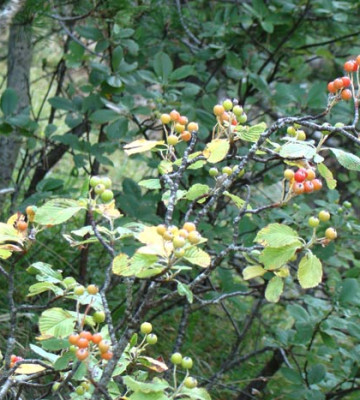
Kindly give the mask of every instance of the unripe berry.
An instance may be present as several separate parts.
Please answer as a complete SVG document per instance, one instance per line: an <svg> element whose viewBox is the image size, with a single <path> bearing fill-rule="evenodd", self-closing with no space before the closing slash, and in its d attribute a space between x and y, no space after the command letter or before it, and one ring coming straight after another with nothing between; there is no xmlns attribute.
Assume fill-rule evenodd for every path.
<svg viewBox="0 0 360 400"><path fill-rule="evenodd" d="M60 386L60 383L59 382L55 382L52 386L52 391L54 391L54 392L58 390Z"/></svg>
<svg viewBox="0 0 360 400"><path fill-rule="evenodd" d="M184 238L187 238L189 233L186 229L183 228L178 231L178 235Z"/></svg>
<svg viewBox="0 0 360 400"><path fill-rule="evenodd" d="M81 386L77 386L75 390L76 394L81 395L83 395L85 393L85 389Z"/></svg>
<svg viewBox="0 0 360 400"><path fill-rule="evenodd" d="M191 232L196 230L196 225L194 223L190 222L185 222L183 226L183 230L184 229L190 233Z"/></svg>
<svg viewBox="0 0 360 400"><path fill-rule="evenodd" d="M84 286L80 285L76 287L75 286L74 293L76 296L80 296L84 294L85 290Z"/></svg>
<svg viewBox="0 0 360 400"><path fill-rule="evenodd" d="M162 114L160 118L161 122L164 124L168 124L171 120L171 118L169 114Z"/></svg>
<svg viewBox="0 0 360 400"><path fill-rule="evenodd" d="M352 203L348 201L345 201L343 204L344 207L348 209L352 207Z"/></svg>
<svg viewBox="0 0 360 400"><path fill-rule="evenodd" d="M176 258L180 258L184 256L185 252L185 249L183 248L178 248L174 250L174 254Z"/></svg>
<svg viewBox="0 0 360 400"><path fill-rule="evenodd" d="M161 224L157 226L156 230L159 235L163 236L167 229L165 225L163 224Z"/></svg>
<svg viewBox="0 0 360 400"><path fill-rule="evenodd" d="M100 324L98 323L103 323L105 321L106 315L105 317L105 312L101 311L97 311L93 314L92 318L93 317L94 322Z"/></svg>
<svg viewBox="0 0 360 400"><path fill-rule="evenodd" d="M142 334L150 334L152 331L152 324L148 322L143 322L140 327L140 330Z"/></svg>
<svg viewBox="0 0 360 400"><path fill-rule="evenodd" d="M330 220L330 213L328 211L324 210L323 210L319 212L318 216L321 222L326 222Z"/></svg>
<svg viewBox="0 0 360 400"><path fill-rule="evenodd" d="M146 338L147 343L151 345L152 345L156 344L158 340L157 335L156 335L152 333L150 333Z"/></svg>
<svg viewBox="0 0 360 400"><path fill-rule="evenodd" d="M91 177L89 182L90 186L94 188L95 187L99 184L101 183L101 178L97 176L93 176Z"/></svg>
<svg viewBox="0 0 360 400"><path fill-rule="evenodd" d="M228 176L232 174L233 171L231 167L227 166L226 166L222 168L222 173L228 175Z"/></svg>
<svg viewBox="0 0 360 400"><path fill-rule="evenodd" d="M337 238L337 233L335 229L331 227L329 228L327 228L325 232L325 237L330 240L333 240Z"/></svg>
<svg viewBox="0 0 360 400"><path fill-rule="evenodd" d="M190 232L187 238L188 241L192 244L197 244L201 241L201 237L200 233L196 231L191 231L193 232Z"/></svg>
<svg viewBox="0 0 360 400"><path fill-rule="evenodd" d="M162 234L164 240L168 241L173 239L174 235L173 233L168 230L166 230L163 235Z"/></svg>
<svg viewBox="0 0 360 400"><path fill-rule="evenodd" d="M247 115L244 113L238 117L238 122L241 124L243 124L247 122Z"/></svg>
<svg viewBox="0 0 360 400"><path fill-rule="evenodd" d="M169 135L167 139L167 144L173 146L175 146L178 142L179 141L178 136L174 135Z"/></svg>
<svg viewBox="0 0 360 400"><path fill-rule="evenodd" d="M94 189L95 194L99 195L104 192L105 188L105 186L104 185L100 183L101 184L96 185Z"/></svg>
<svg viewBox="0 0 360 400"><path fill-rule="evenodd" d="M172 242L175 249L176 248L181 248L185 245L186 241L184 237L177 235L179 236L175 236Z"/></svg>
<svg viewBox="0 0 360 400"><path fill-rule="evenodd" d="M98 345L98 350L99 348L100 353L106 353L110 348L110 344L107 340L104 340L100 341Z"/></svg>
<svg viewBox="0 0 360 400"><path fill-rule="evenodd" d="M193 365L193 360L189 357L183 357L181 364L184 369L191 369Z"/></svg>
<svg viewBox="0 0 360 400"><path fill-rule="evenodd" d="M211 177L215 177L219 175L219 172L217 168L216 167L212 167L211 169L210 167L209 174Z"/></svg>
<svg viewBox="0 0 360 400"><path fill-rule="evenodd" d="M298 130L297 133L297 139L300 141L305 141L306 139L306 133L302 130Z"/></svg>
<svg viewBox="0 0 360 400"><path fill-rule="evenodd" d="M296 135L296 129L292 126L291 126L287 128L287 134L292 137L295 137Z"/></svg>
<svg viewBox="0 0 360 400"><path fill-rule="evenodd" d="M295 172L291 169L286 169L284 172L284 178L288 180L290 180L294 178Z"/></svg>
<svg viewBox="0 0 360 400"><path fill-rule="evenodd" d="M107 189L103 191L100 196L101 200L107 203L114 199L114 195L112 191L113 190Z"/></svg>
<svg viewBox="0 0 360 400"><path fill-rule="evenodd" d="M233 110L232 110L234 114L238 117L242 115L243 111L243 108L241 106L237 105L236 104L233 108Z"/></svg>
<svg viewBox="0 0 360 400"><path fill-rule="evenodd" d="M227 100L223 101L223 106L225 110L226 111L230 111L232 109L233 105L232 101L229 99L225 99Z"/></svg>
<svg viewBox="0 0 360 400"><path fill-rule="evenodd" d="M189 376L184 379L184 386L189 389L191 389L197 387L198 383L196 379L190 376Z"/></svg>
<svg viewBox="0 0 360 400"><path fill-rule="evenodd" d="M181 132L185 131L185 126L179 123L176 123L174 128L177 133L183 133Z"/></svg>
<svg viewBox="0 0 360 400"><path fill-rule="evenodd" d="M101 180L101 182L105 187L107 189L111 188L112 184L112 182L110 178L108 177L102 177Z"/></svg>
<svg viewBox="0 0 360 400"><path fill-rule="evenodd" d="M181 364L182 360L182 356L181 353L177 352L175 353L173 353L171 357L171 362L175 365L177 365Z"/></svg>
<svg viewBox="0 0 360 400"><path fill-rule="evenodd" d="M194 122L190 122L187 126L187 130L190 132L196 132L200 129L199 128L198 124Z"/></svg>
<svg viewBox="0 0 360 400"><path fill-rule="evenodd" d="M313 228L317 227L319 225L320 221L318 218L311 216L313 217L310 217L308 221L308 225Z"/></svg>

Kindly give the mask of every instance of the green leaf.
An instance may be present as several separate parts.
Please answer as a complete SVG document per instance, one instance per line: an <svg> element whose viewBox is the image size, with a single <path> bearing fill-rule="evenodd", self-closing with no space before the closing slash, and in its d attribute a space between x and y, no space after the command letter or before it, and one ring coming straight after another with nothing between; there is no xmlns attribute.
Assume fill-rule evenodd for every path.
<svg viewBox="0 0 360 400"><path fill-rule="evenodd" d="M203 388L195 388L189 389L184 386L183 386L180 392L182 394L188 396L186 397L195 400L211 400L211 398L208 392Z"/></svg>
<svg viewBox="0 0 360 400"><path fill-rule="evenodd" d="M98 110L91 114L89 118L89 120L96 123L101 124L107 123L115 120L121 116L118 112L112 110L102 109L103 110Z"/></svg>
<svg viewBox="0 0 360 400"><path fill-rule="evenodd" d="M183 257L185 260L192 264L199 266L203 268L207 268L210 264L211 263L211 259L208 253L199 248L194 246L187 249L186 248L185 254Z"/></svg>
<svg viewBox="0 0 360 400"><path fill-rule="evenodd" d="M50 308L42 313L39 319L39 329L42 335L49 335L54 336L59 338L63 338L69 336L73 332L75 319L71 313L67 311L60 308Z"/></svg>
<svg viewBox="0 0 360 400"><path fill-rule="evenodd" d="M272 302L278 302L281 295L283 291L284 286L284 282L283 281L280 277L276 276L274 276L268 283L265 292L265 297L267 301Z"/></svg>
<svg viewBox="0 0 360 400"><path fill-rule="evenodd" d="M113 50L112 55L112 66L114 71L118 73L119 69L121 62L123 58L123 50L121 46L118 46Z"/></svg>
<svg viewBox="0 0 360 400"><path fill-rule="evenodd" d="M35 353L41 357L53 363L59 358L59 356L52 353L50 353L35 345L31 344L30 345L30 349Z"/></svg>
<svg viewBox="0 0 360 400"><path fill-rule="evenodd" d="M225 190L224 195L229 197L235 204L239 209L243 208L244 204L245 204L245 200L242 199L236 195L232 194ZM249 208L250 208L250 206L246 207Z"/></svg>
<svg viewBox="0 0 360 400"><path fill-rule="evenodd" d="M170 399L165 393L159 392L153 393L155 392L144 394L146 393L140 392L134 392L134 393L130 395L131 396L127 398L130 400L170 400Z"/></svg>
<svg viewBox="0 0 360 400"><path fill-rule="evenodd" d="M80 205L78 201L70 199L54 199L49 201L44 205L38 209L35 215L35 222L41 225L56 225L64 223L72 217L81 210L85 209L84 206Z"/></svg>
<svg viewBox="0 0 360 400"><path fill-rule="evenodd" d="M199 198L205 195L207 195L210 189L208 185L201 184L197 183L190 187L190 188L187 193L185 198L188 200L194 200Z"/></svg>
<svg viewBox="0 0 360 400"><path fill-rule="evenodd" d="M358 281L354 278L348 278L343 280L340 294L339 299L340 303L344 305L349 304L354 304L359 305L360 303L360 286Z"/></svg>
<svg viewBox="0 0 360 400"><path fill-rule="evenodd" d="M148 179L147 180L143 180L138 183L138 185L144 187L148 189L161 189L160 179Z"/></svg>
<svg viewBox="0 0 360 400"><path fill-rule="evenodd" d="M183 67L178 68L171 73L169 78L171 79L169 80L181 80L191 75L194 75L194 71L195 73L193 66L187 65L181 66Z"/></svg>
<svg viewBox="0 0 360 400"><path fill-rule="evenodd" d="M56 109L58 109L70 111L74 111L74 104L68 99L63 97L59 97L57 96L48 100L52 107Z"/></svg>
<svg viewBox="0 0 360 400"><path fill-rule="evenodd" d="M137 381L133 378L129 376L124 376L123 381L128 388L129 389L135 392L139 392L147 394L147 393L151 393L162 392L169 387L169 385L165 380L158 378L154 378L152 382L148 383Z"/></svg>
<svg viewBox="0 0 360 400"><path fill-rule="evenodd" d="M122 253L116 256L113 261L112 270L114 274L122 276L135 276L139 278L146 278L157 275L163 271L165 267L157 263L158 259L158 256L154 254L145 254L137 252L130 260L126 254Z"/></svg>
<svg viewBox="0 0 360 400"><path fill-rule="evenodd" d="M188 302L191 304L193 303L193 294L191 290L188 285L184 284L180 282L177 282L177 290L180 296L186 296Z"/></svg>
<svg viewBox="0 0 360 400"><path fill-rule="evenodd" d="M129 273L129 259L128 255L124 253L119 253L113 260L112 267L112 271L115 275L126 276L128 276L125 274Z"/></svg>
<svg viewBox="0 0 360 400"><path fill-rule="evenodd" d="M207 158L208 163L216 163L224 159L226 156L229 150L230 146L229 141L226 139L215 139L208 143L204 151L203 152L204 157Z"/></svg>
<svg viewBox="0 0 360 400"><path fill-rule="evenodd" d="M69 366L69 363L75 359L75 354L72 352L69 351L65 353L62 356L57 359L54 365L55 370L62 370Z"/></svg>
<svg viewBox="0 0 360 400"><path fill-rule="evenodd" d="M252 142L257 142L260 137L261 134L265 131L267 127L266 123L263 122L261 123L250 127L246 126L240 126L236 127L235 132L236 135L242 140Z"/></svg>
<svg viewBox="0 0 360 400"><path fill-rule="evenodd" d="M54 292L57 295L61 295L63 294L63 290L58 287L54 284L50 282L40 282L35 284L34 284L29 287L29 293L26 297L31 297L50 290Z"/></svg>
<svg viewBox="0 0 360 400"><path fill-rule="evenodd" d="M311 253L307 253L301 260L299 264L297 275L300 284L302 288L306 289L310 288L315 287L321 282L323 273L322 269L322 265L320 261L316 256Z"/></svg>
<svg viewBox="0 0 360 400"><path fill-rule="evenodd" d="M329 189L335 189L337 184L337 182L333 177L333 176L332 172L328 169L326 165L322 163L319 163L318 166L318 170L320 174L325 180Z"/></svg>
<svg viewBox="0 0 360 400"><path fill-rule="evenodd" d="M320 382L324 379L326 374L326 370L324 366L321 364L317 364L310 369L308 373L308 381L310 385L312 384L316 384Z"/></svg>
<svg viewBox="0 0 360 400"><path fill-rule="evenodd" d="M314 157L316 153L316 149L314 147L304 143L300 142L289 142L281 146L280 152L280 156L282 157L291 159L292 158L301 158L310 159Z"/></svg>
<svg viewBox="0 0 360 400"><path fill-rule="evenodd" d="M274 247L282 247L288 245L294 244L294 245L299 243L299 238L296 231L295 231L286 225L275 223L268 225L259 231L254 241L259 243L265 246Z"/></svg>
<svg viewBox="0 0 360 400"><path fill-rule="evenodd" d="M0 107L5 116L8 116L14 113L16 110L18 102L18 96L15 90L11 88L7 88L3 93L1 97Z"/></svg>
<svg viewBox="0 0 360 400"><path fill-rule="evenodd" d="M297 249L301 247L301 243L300 240L295 241L295 242L285 246L279 247L266 247L262 252L259 259L264 265L266 270L273 270L277 269L281 267L289 261L295 254Z"/></svg>
<svg viewBox="0 0 360 400"><path fill-rule="evenodd" d="M262 276L267 272L262 266L258 265L253 265L255 266L249 266L245 268L242 272L244 280L247 280Z"/></svg>
<svg viewBox="0 0 360 400"><path fill-rule="evenodd" d="M61 272L57 270L52 269L51 265L46 263L40 262L36 262L32 264L26 270L29 274L36 275L38 275L37 278L39 281L39 278L43 278L47 281L54 282L52 283L57 283L61 282L63 278Z"/></svg>
<svg viewBox="0 0 360 400"><path fill-rule="evenodd" d="M173 65L171 59L166 53L160 52L155 55L153 67L155 72L157 76L162 77L163 81L167 81L168 78L173 69Z"/></svg>
<svg viewBox="0 0 360 400"><path fill-rule="evenodd" d="M329 148L333 153L337 159L340 164L341 165L345 168L349 170L358 171L360 171L360 158L355 155L336 148Z"/></svg>

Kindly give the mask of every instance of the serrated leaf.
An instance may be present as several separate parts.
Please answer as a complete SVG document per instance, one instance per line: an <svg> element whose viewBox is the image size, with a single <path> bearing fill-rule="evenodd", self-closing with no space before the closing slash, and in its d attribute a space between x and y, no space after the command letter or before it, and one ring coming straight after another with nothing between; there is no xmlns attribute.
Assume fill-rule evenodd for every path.
<svg viewBox="0 0 360 400"><path fill-rule="evenodd" d="M29 287L29 293L26 297L31 297L50 290L54 292L57 295L61 295L63 294L63 290L54 284L50 282L39 282L35 284L34 284Z"/></svg>
<svg viewBox="0 0 360 400"><path fill-rule="evenodd" d="M168 254L168 250L172 249L171 241L165 244L163 238L157 232L157 228L154 226L146 226L143 230L138 236L139 241L147 246L140 249L137 251L146 254L155 254L166 257Z"/></svg>
<svg viewBox="0 0 360 400"><path fill-rule="evenodd" d="M257 142L261 135L266 129L267 127L266 123L263 122L261 123L250 127L241 125L235 128L235 132L236 136L240 138L242 140L252 142Z"/></svg>
<svg viewBox="0 0 360 400"><path fill-rule="evenodd" d="M321 163L319 164L318 165L318 170L320 174L325 180L329 189L335 189L337 184L337 182L333 177L333 176L332 172L328 169L326 165L322 163Z"/></svg>
<svg viewBox="0 0 360 400"><path fill-rule="evenodd" d="M51 362L51 363L55 363L55 362L59 357L59 356L52 353L48 352L44 350L38 346L31 344L30 343L30 347L32 351L41 357Z"/></svg>
<svg viewBox="0 0 360 400"><path fill-rule="evenodd" d="M242 272L244 280L247 280L262 276L267 272L262 266L258 265L253 265L255 266L249 266L245 268Z"/></svg>
<svg viewBox="0 0 360 400"><path fill-rule="evenodd" d="M284 284L283 279L277 276L274 276L268 283L265 292L265 297L267 301L272 302L278 302L281 295L283 291Z"/></svg>
<svg viewBox="0 0 360 400"><path fill-rule="evenodd" d="M292 229L286 225L275 223L268 225L259 231L254 241L266 246L272 247L276 247L276 248L299 243L299 238L297 232Z"/></svg>
<svg viewBox="0 0 360 400"><path fill-rule="evenodd" d="M35 215L35 222L41 225L54 225L61 224L65 222L71 218L77 213L84 208L78 201L70 199L54 199L49 201L39 208L38 209Z"/></svg>
<svg viewBox="0 0 360 400"><path fill-rule="evenodd" d="M200 198L200 197L205 195L208 194L208 193L210 189L208 185L201 184L197 183L190 187L185 197L188 200L194 200Z"/></svg>
<svg viewBox="0 0 360 400"><path fill-rule="evenodd" d="M159 145L165 144L163 140L157 141L142 139L138 139L124 146L125 153L129 156L131 155L148 151Z"/></svg>
<svg viewBox="0 0 360 400"><path fill-rule="evenodd" d="M294 256L298 248L302 245L299 239L290 244L285 246L279 247L266 247L262 252L259 258L260 262L264 264L266 270L273 270L281 268L285 264Z"/></svg>
<svg viewBox="0 0 360 400"><path fill-rule="evenodd" d="M232 194L225 190L224 195L229 197L235 204L240 210L244 205L245 203L245 200L241 199L239 196ZM246 207L249 208L249 207L250 206Z"/></svg>
<svg viewBox="0 0 360 400"><path fill-rule="evenodd" d="M29 375L37 373L45 370L46 369L44 366L37 364L29 364L23 363L25 364L21 364L15 371L16 374L25 375Z"/></svg>
<svg viewBox="0 0 360 400"><path fill-rule="evenodd" d="M69 336L73 332L74 328L74 323L76 319L71 313L67 311L60 308L50 308L42 313L39 319L39 330L42 335L49 335L54 336L59 338L63 338Z"/></svg>
<svg viewBox="0 0 360 400"><path fill-rule="evenodd" d="M189 399L196 400L211 400L211 398L208 392L203 388L192 388L190 389L183 386L180 392L182 394L186 395Z"/></svg>
<svg viewBox="0 0 360 400"><path fill-rule="evenodd" d="M312 384L316 384L320 382L325 378L326 372L324 365L320 364L316 364L309 370L308 375L308 380L310 385Z"/></svg>
<svg viewBox="0 0 360 400"><path fill-rule="evenodd" d="M0 243L7 241L15 242L20 245L22 245L24 239L14 227L10 224L0 222Z"/></svg>
<svg viewBox="0 0 360 400"><path fill-rule="evenodd" d="M61 356L57 359L54 365L55 370L62 370L68 367L70 361L74 360L75 356L76 355L72 352L68 351L69 352L66 352Z"/></svg>
<svg viewBox="0 0 360 400"><path fill-rule="evenodd" d="M144 187L148 189L161 189L160 179L148 179L147 180L143 180L138 183L138 185Z"/></svg>
<svg viewBox="0 0 360 400"><path fill-rule="evenodd" d="M178 282L177 285L177 290L180 296L186 296L188 302L191 304L193 303L193 294L191 290L188 285L181 283L183 282Z"/></svg>
<svg viewBox="0 0 360 400"><path fill-rule="evenodd" d="M302 158L309 159L313 158L316 153L316 149L314 147L304 143L294 142L289 142L281 146L280 152L280 156L284 157L285 158Z"/></svg>
<svg viewBox="0 0 360 400"><path fill-rule="evenodd" d="M229 141L226 139L215 139L208 143L207 145L203 152L204 157L207 158L207 162L212 163L216 163L224 159L226 156L229 150L230 146Z"/></svg>
<svg viewBox="0 0 360 400"><path fill-rule="evenodd" d="M300 284L302 288L306 289L315 287L321 282L322 278L323 271L322 269L322 265L320 261L316 256L311 253L307 253L301 260L299 264L297 275Z"/></svg>
<svg viewBox="0 0 360 400"><path fill-rule="evenodd" d="M124 253L120 253L113 259L112 266L112 271L115 275L126 276L126 272L128 271L129 265L129 259L128 255Z"/></svg>
<svg viewBox="0 0 360 400"><path fill-rule="evenodd" d="M185 260L192 264L199 266L203 268L207 268L210 264L211 263L211 259L208 253L197 247L191 247L187 249L186 248L185 254L183 257Z"/></svg>
<svg viewBox="0 0 360 400"><path fill-rule="evenodd" d="M331 150L337 159L340 164L341 165L345 168L349 170L358 171L360 171L360 158L357 156L351 153L346 152L342 150L334 148L330 148L329 150Z"/></svg>
<svg viewBox="0 0 360 400"><path fill-rule="evenodd" d="M162 392L169 387L169 385L165 380L158 378L154 378L152 382L148 383L149 382L143 382L137 381L133 378L129 376L124 376L123 381L127 387L131 390L135 392L149 393L156 392Z"/></svg>

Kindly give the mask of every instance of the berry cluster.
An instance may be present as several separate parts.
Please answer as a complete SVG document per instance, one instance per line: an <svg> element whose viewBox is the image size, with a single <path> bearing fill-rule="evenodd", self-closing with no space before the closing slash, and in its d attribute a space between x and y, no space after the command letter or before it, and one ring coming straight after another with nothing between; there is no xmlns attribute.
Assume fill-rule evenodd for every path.
<svg viewBox="0 0 360 400"><path fill-rule="evenodd" d="M83 361L88 358L91 352L92 351L97 349L100 353L100 357L105 360L109 360L113 357L113 353L110 350L110 344L107 340L103 340L101 333L92 333L88 331L82 331L79 333L74 333L70 335L68 339L69 343L73 346L70 350L74 351L76 356L79 361Z"/></svg>
<svg viewBox="0 0 360 400"><path fill-rule="evenodd" d="M247 120L247 116L242 107L237 104L237 100L232 101L229 99L225 99L222 104L218 104L213 107L213 112L217 119L220 124L224 122L235 126L239 124L244 124Z"/></svg>
<svg viewBox="0 0 360 400"><path fill-rule="evenodd" d="M189 370L193 367L193 360L189 357L183 357L181 353L177 352L178 353L173 353L170 359L172 363L173 363L175 367L179 365L180 366L188 371ZM185 387L191 389L197 387L198 383L196 379L192 377L187 375L184 380L183 383Z"/></svg>
<svg viewBox="0 0 360 400"><path fill-rule="evenodd" d="M174 146L180 141L189 142L192 136L192 132L197 132L199 128L198 124L195 122L188 122L188 118L181 115L177 110L173 110L168 114L166 113L161 115L160 119L165 128L167 139L167 144L170 146ZM169 134L165 126L170 124L170 131Z"/></svg>
<svg viewBox="0 0 360 400"><path fill-rule="evenodd" d="M329 221L331 216L329 212L325 210L323 210L318 213L318 217L313 216L309 218L308 223L309 226L315 229L319 226L320 222L327 222ZM325 241L329 241L333 240L337 238L337 233L335 229L336 228L330 227L325 230Z"/></svg>
<svg viewBox="0 0 360 400"><path fill-rule="evenodd" d="M113 191L110 189L112 185L112 181L109 177L105 177L93 176L90 179L89 183L90 183L91 190L93 190L96 195L96 196L100 196L100 198L103 202L107 203L113 200L114 196Z"/></svg>
<svg viewBox="0 0 360 400"><path fill-rule="evenodd" d="M196 229L196 225L191 222L186 222L180 230L175 226L166 226L162 224L157 226L157 233L162 236L165 241L171 241L173 245L174 249L174 254L176 258L180 258L184 256L185 252L185 248L187 244L194 245L198 244L202 238L200 234Z"/></svg>
<svg viewBox="0 0 360 400"><path fill-rule="evenodd" d="M145 335L145 339L148 344L153 345L157 343L158 339L157 335L153 333L152 332L152 328L153 330L152 324L148 322L145 322L141 324L140 328L140 332Z"/></svg>
<svg viewBox="0 0 360 400"><path fill-rule="evenodd" d="M291 169L286 169L284 172L284 178L289 180L291 190L294 194L299 195L305 193L310 193L314 191L320 190L322 187L322 181L316 177L315 171L311 168L307 169L299 168L296 172Z"/></svg>
<svg viewBox="0 0 360 400"><path fill-rule="evenodd" d="M99 289L96 285L92 284L91 284L86 287L86 290L84 286L80 285L78 285L74 287L74 295L78 296L82 296L85 292L85 289L88 293L88 294L92 295L96 295L98 293Z"/></svg>
<svg viewBox="0 0 360 400"><path fill-rule="evenodd" d="M304 130L298 128L302 127L298 124L294 124L293 126L289 126L287 129L287 135L291 136L289 137L293 137L296 139L300 141L305 141L306 139L306 134Z"/></svg>
<svg viewBox="0 0 360 400"><path fill-rule="evenodd" d="M12 368L15 364L15 363L19 361L23 361L25 359L21 358L23 357L17 356L13 354L13 355L10 356L10 368Z"/></svg>

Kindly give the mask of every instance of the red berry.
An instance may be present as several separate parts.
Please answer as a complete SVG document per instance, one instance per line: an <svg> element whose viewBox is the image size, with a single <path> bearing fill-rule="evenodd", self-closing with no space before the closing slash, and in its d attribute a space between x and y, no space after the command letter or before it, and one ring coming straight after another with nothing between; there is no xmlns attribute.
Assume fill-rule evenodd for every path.
<svg viewBox="0 0 360 400"><path fill-rule="evenodd" d="M306 179L310 181L312 181L316 176L315 171L311 168L310 168L306 170L307 174L307 178Z"/></svg>
<svg viewBox="0 0 360 400"><path fill-rule="evenodd" d="M307 177L307 173L305 169L301 168L297 170L294 176L295 181L299 183L303 182Z"/></svg>
<svg viewBox="0 0 360 400"><path fill-rule="evenodd" d="M91 340L92 336L91 332L87 331L83 331L81 332L80 332L79 336L81 337L79 338L84 338L88 340Z"/></svg>
<svg viewBox="0 0 360 400"><path fill-rule="evenodd" d="M68 339L69 343L73 345L76 345L78 340L79 340L80 337L79 334L73 333L75 334L71 334Z"/></svg>
<svg viewBox="0 0 360 400"><path fill-rule="evenodd" d="M344 77L341 78L341 79L343 83L343 86L346 87L350 86L351 82L350 78L346 76Z"/></svg>
<svg viewBox="0 0 360 400"><path fill-rule="evenodd" d="M331 93L335 93L336 91L336 89L334 85L334 82L329 82L327 86L329 92Z"/></svg>
<svg viewBox="0 0 360 400"><path fill-rule="evenodd" d="M94 344L99 344L102 340L102 335L100 333L96 333L92 335L92 339L91 339Z"/></svg>
<svg viewBox="0 0 360 400"><path fill-rule="evenodd" d="M79 348L87 348L89 345L89 341L85 338L79 338L76 344Z"/></svg>
<svg viewBox="0 0 360 400"><path fill-rule="evenodd" d="M341 94L341 98L346 101L350 100L352 97L352 93L350 89L345 89L343 90L342 90Z"/></svg>
<svg viewBox="0 0 360 400"><path fill-rule="evenodd" d="M310 193L314 191L314 189L312 181L305 181L304 184L304 192L306 193Z"/></svg>
<svg viewBox="0 0 360 400"><path fill-rule="evenodd" d="M101 354L101 358L105 360L109 360L112 359L113 355L113 353L109 351L106 352Z"/></svg>
<svg viewBox="0 0 360 400"><path fill-rule="evenodd" d="M344 85L342 79L340 78L338 78L334 80L334 87L339 90L339 89L343 88Z"/></svg>
<svg viewBox="0 0 360 400"><path fill-rule="evenodd" d="M304 184L302 183L296 182L295 181L292 187L292 188L294 192L295 193L299 195L300 194L304 193Z"/></svg>
<svg viewBox="0 0 360 400"><path fill-rule="evenodd" d="M236 126L237 124L237 120L235 119L233 119L231 123L232 123L232 125Z"/></svg>
<svg viewBox="0 0 360 400"><path fill-rule="evenodd" d="M346 62L345 62L344 66L344 70L347 72L355 72L357 70L358 66L356 62L353 61L355 60L350 60Z"/></svg>
<svg viewBox="0 0 360 400"><path fill-rule="evenodd" d="M314 179L311 181L313 185L314 191L320 190L321 189L323 185L321 180L317 179Z"/></svg>
<svg viewBox="0 0 360 400"><path fill-rule="evenodd" d="M86 359L89 355L89 353L87 349L83 348L79 348L76 352L76 356L78 360L82 361Z"/></svg>

